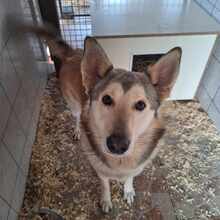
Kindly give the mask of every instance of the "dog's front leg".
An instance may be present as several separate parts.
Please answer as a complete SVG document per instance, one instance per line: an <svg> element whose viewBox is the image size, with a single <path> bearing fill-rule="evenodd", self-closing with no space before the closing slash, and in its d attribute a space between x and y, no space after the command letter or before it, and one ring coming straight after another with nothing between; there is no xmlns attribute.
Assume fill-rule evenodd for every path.
<svg viewBox="0 0 220 220"><path fill-rule="evenodd" d="M75 116L76 122L74 130L74 136L73 136L75 140L79 140L80 138L80 114L82 113L79 112L75 112L77 113L71 113Z"/></svg>
<svg viewBox="0 0 220 220"><path fill-rule="evenodd" d="M124 186L124 198L129 205L131 205L133 203L135 194L135 191L133 187L133 177L130 177L125 181Z"/></svg>
<svg viewBox="0 0 220 220"><path fill-rule="evenodd" d="M64 90L63 93L65 99L68 104L69 109L70 109L72 114L76 121L75 127L73 133L73 137L75 140L79 140L80 138L80 122L81 108L80 104L75 100L74 99L69 92Z"/></svg>
<svg viewBox="0 0 220 220"><path fill-rule="evenodd" d="M108 178L101 176L99 176L101 180L102 189L101 202L101 207L103 211L103 212L108 213L112 208L111 196L110 187L110 183Z"/></svg>

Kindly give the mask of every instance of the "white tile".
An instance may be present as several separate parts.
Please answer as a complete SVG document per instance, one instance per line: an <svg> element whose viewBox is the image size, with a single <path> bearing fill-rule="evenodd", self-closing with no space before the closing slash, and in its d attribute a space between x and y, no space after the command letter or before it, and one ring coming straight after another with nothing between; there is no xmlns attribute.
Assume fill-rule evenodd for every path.
<svg viewBox="0 0 220 220"><path fill-rule="evenodd" d="M217 92L214 98L214 102L216 106L216 107L220 113L220 84Z"/></svg>
<svg viewBox="0 0 220 220"><path fill-rule="evenodd" d="M216 9L217 7L220 11L220 1L218 0L216 0L216 5L215 3Z"/></svg>
<svg viewBox="0 0 220 220"><path fill-rule="evenodd" d="M35 134L36 130L32 131L34 132L30 132L29 136L25 145L21 160L21 167L25 177L27 177L29 169L31 157L33 142L34 144ZM34 130L32 129L33 125L32 124L31 130Z"/></svg>
<svg viewBox="0 0 220 220"><path fill-rule="evenodd" d="M216 93L219 86L220 78L219 69L220 71L220 64L212 55L210 62L205 71L204 76L202 80L203 85L205 86L207 91L211 98L213 98Z"/></svg>
<svg viewBox="0 0 220 220"><path fill-rule="evenodd" d="M17 95L13 108L19 121L22 128L26 135L27 135L28 131L28 128L31 116L31 111L30 106L26 98L26 96L25 92L21 86L20 88Z"/></svg>
<svg viewBox="0 0 220 220"><path fill-rule="evenodd" d="M218 0L207 0L213 5L217 4L216 3L216 1L220 1ZM204 0L202 0L202 1L203 1Z"/></svg>
<svg viewBox="0 0 220 220"><path fill-rule="evenodd" d="M220 37L218 37L215 43L215 45L213 51L213 52L215 56L218 60L220 63Z"/></svg>
<svg viewBox="0 0 220 220"><path fill-rule="evenodd" d="M18 174L15 186L13 195L12 200L12 207L18 212L20 211L23 201L25 189L26 182L26 178L21 171Z"/></svg>
<svg viewBox="0 0 220 220"><path fill-rule="evenodd" d="M4 199L10 203L13 189L14 189L16 178L18 168L17 167L14 160L12 158L8 151L6 150L6 146L0 141L0 183L0 194Z"/></svg>
<svg viewBox="0 0 220 220"><path fill-rule="evenodd" d="M212 4L207 0L203 0L201 3L201 5L207 12L211 14L214 8L213 4Z"/></svg>
<svg viewBox="0 0 220 220"><path fill-rule="evenodd" d="M25 64L28 59L28 55L27 53L23 53L21 57L21 51L25 51L25 44L24 39L23 39L18 35L14 35L12 36L11 36L7 43L7 47L9 54L10 57L13 62L13 64L20 79L23 79L24 74Z"/></svg>
<svg viewBox="0 0 220 220"><path fill-rule="evenodd" d="M17 220L18 218L18 214L12 209L10 209L9 215L7 220Z"/></svg>
<svg viewBox="0 0 220 220"><path fill-rule="evenodd" d="M16 116L14 112L12 111L5 130L3 136L3 140L7 147L7 148L11 153L16 161L18 162L20 161L23 150L25 143L26 138L25 137L22 129Z"/></svg>
<svg viewBox="0 0 220 220"><path fill-rule="evenodd" d="M9 33L5 27L6 19L6 12L5 7L6 9L6 1L0 1L0 54L1 52L1 51L6 42L7 38L8 40L9 34Z"/></svg>
<svg viewBox="0 0 220 220"><path fill-rule="evenodd" d="M214 123L217 129L220 131L220 113L214 104L215 103L211 103L211 104L208 110L208 114Z"/></svg>
<svg viewBox="0 0 220 220"><path fill-rule="evenodd" d="M3 133L6 126L7 121L10 113L11 108L8 98L7 98L4 90L1 85L0 83L0 107L1 105L0 110L0 138L1 138Z"/></svg>
<svg viewBox="0 0 220 220"><path fill-rule="evenodd" d="M203 85L200 85L200 86L197 92L196 96L198 99L202 107L205 111L207 111L209 106L211 102L211 99L208 94L206 90Z"/></svg>
<svg viewBox="0 0 220 220"><path fill-rule="evenodd" d="M3 220L7 220L8 213L9 211L9 206L4 202L6 201L3 201L0 197L0 219Z"/></svg>
<svg viewBox="0 0 220 220"><path fill-rule="evenodd" d="M9 98L10 102L13 103L19 87L20 87L20 80L17 75L9 57L7 49L4 49L4 50L1 57L0 55L0 67L1 65L0 72L0 79L1 83L4 88L6 93Z"/></svg>
<svg viewBox="0 0 220 220"><path fill-rule="evenodd" d="M212 16L213 14L213 18L214 16L220 23L220 10L216 8L213 10Z"/></svg>

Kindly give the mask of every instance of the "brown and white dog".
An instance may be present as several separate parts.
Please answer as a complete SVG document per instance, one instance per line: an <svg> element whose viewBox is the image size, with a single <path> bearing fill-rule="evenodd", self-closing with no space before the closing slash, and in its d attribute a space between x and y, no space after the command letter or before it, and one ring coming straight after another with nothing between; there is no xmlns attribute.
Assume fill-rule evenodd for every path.
<svg viewBox="0 0 220 220"><path fill-rule="evenodd" d="M75 137L81 139L81 148L86 154L92 166L95 170L100 178L102 185L102 191L101 206L104 212L108 212L112 207L110 188L109 180L114 179L124 182L124 199L130 204L133 202L135 194L133 186L133 178L142 172L147 163L149 163L158 151L157 143L162 136L165 130L159 110L161 102L168 97L175 82L179 71L179 66L182 52L179 47L174 48L160 58L158 62L148 68L147 73L137 72L133 72L121 69L115 69L104 51L95 39L89 36L85 40L84 51L79 49L73 49L63 41L59 40L45 29L41 28L33 28L29 30L43 36L50 48L53 55L57 57L61 60L61 66L59 74L59 78L62 92L74 117L76 118Z"/></svg>

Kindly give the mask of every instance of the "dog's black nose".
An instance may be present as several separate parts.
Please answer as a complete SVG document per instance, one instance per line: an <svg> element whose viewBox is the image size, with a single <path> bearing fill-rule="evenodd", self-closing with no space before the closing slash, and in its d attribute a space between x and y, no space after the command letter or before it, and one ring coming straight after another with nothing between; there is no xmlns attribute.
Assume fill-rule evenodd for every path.
<svg viewBox="0 0 220 220"><path fill-rule="evenodd" d="M121 154L125 153L128 149L130 142L127 138L121 135L112 134L112 135L107 138L106 141L107 146L111 153L116 154Z"/></svg>

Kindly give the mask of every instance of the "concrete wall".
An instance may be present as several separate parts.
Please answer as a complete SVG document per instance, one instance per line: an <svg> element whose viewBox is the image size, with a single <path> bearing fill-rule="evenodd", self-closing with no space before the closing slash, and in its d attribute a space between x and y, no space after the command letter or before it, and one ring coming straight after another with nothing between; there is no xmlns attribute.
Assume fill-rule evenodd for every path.
<svg viewBox="0 0 220 220"><path fill-rule="evenodd" d="M29 39L14 31L9 18L19 19L24 18L24 12L27 13L28 0L1 0L0 3L0 220L12 220L16 219L19 211L22 204L25 187L26 179L28 171L32 146L34 140L40 107L40 98L46 83L48 69L45 65L39 70ZM30 14L25 17L31 20Z"/></svg>
<svg viewBox="0 0 220 220"><path fill-rule="evenodd" d="M218 37L212 54L208 64L205 71L204 75L202 79L196 96L199 100L201 104L204 109L208 113L210 117L214 122L217 128L220 130L220 37ZM207 13L219 22L220 22L220 0L195 0Z"/></svg>

